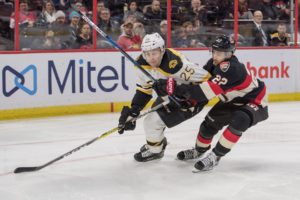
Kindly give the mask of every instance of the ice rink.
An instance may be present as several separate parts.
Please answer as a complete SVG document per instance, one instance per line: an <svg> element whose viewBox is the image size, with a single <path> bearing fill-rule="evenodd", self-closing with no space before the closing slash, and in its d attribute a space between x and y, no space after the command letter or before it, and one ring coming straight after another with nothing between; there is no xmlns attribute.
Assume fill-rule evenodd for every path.
<svg viewBox="0 0 300 200"><path fill-rule="evenodd" d="M16 167L33 166L41 165L98 136L116 126L119 114L105 114L57 117L25 120L7 121L0 121L0 200L7 200L255 200L300 200L300 102L286 102L282 103L271 103L269 107L270 119L248 130L229 154L220 161L219 165L213 171L202 173L192 173L194 162L183 162L175 159L178 151L194 146L199 125L210 107L205 108L200 114L174 128L166 130L166 135L169 143L164 156L161 160L144 163L138 163L133 160L133 155L145 142L143 130L143 120L139 119L137 129L132 132L127 132L122 135L116 133L108 136L53 164L37 172L16 174L12 172ZM218 135L213 139L215 144L220 135Z"/></svg>

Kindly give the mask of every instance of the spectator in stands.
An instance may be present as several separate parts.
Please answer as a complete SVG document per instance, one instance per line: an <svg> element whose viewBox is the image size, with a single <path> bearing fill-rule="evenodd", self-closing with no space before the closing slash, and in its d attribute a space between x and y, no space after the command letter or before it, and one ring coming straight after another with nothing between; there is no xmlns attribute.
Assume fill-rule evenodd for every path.
<svg viewBox="0 0 300 200"><path fill-rule="evenodd" d="M26 28L29 27L33 27L36 20L36 17L34 13L29 11L28 6L28 2L25 0L21 0L19 6L20 4L20 8L19 21L20 29ZM11 16L10 17L10 22L9 27L12 29L16 28L15 27L15 12L12 12Z"/></svg>
<svg viewBox="0 0 300 200"><path fill-rule="evenodd" d="M139 22L134 22L133 25L133 33L134 35L138 35L141 39L142 40L146 34L146 32L143 24Z"/></svg>
<svg viewBox="0 0 300 200"><path fill-rule="evenodd" d="M254 12L253 23L250 29L251 29L250 35L246 35L246 36L252 46L268 46L269 44L267 33L267 32L263 27L262 23L263 17L263 13L260 11L258 10Z"/></svg>
<svg viewBox="0 0 300 200"><path fill-rule="evenodd" d="M290 20L290 16L291 12L290 7L290 0L273 0L273 5L278 9L280 14L279 19L282 20Z"/></svg>
<svg viewBox="0 0 300 200"><path fill-rule="evenodd" d="M150 5L145 6L143 11L144 13L144 15L147 21L146 22L147 26L148 24L150 28L148 31L149 32L158 32L160 23L162 20L166 19L166 13L161 9L160 5L160 1L158 0L152 0L152 4Z"/></svg>
<svg viewBox="0 0 300 200"><path fill-rule="evenodd" d="M119 38L117 42L119 46L126 50L131 49L139 49L141 44L142 40L139 35L134 35L133 32L133 24L131 21L127 20L127 22L126 20L122 26L123 32L121 36Z"/></svg>
<svg viewBox="0 0 300 200"><path fill-rule="evenodd" d="M106 3L107 6L110 11L111 17L112 18L117 21L120 25L124 17L124 8L125 0L107 0Z"/></svg>
<svg viewBox="0 0 300 200"><path fill-rule="evenodd" d="M253 17L253 15L248 6L248 2L245 0L238 0L238 18L241 19L252 19ZM230 15L229 13L230 18L234 18L234 10L232 7L231 11Z"/></svg>
<svg viewBox="0 0 300 200"><path fill-rule="evenodd" d="M28 2L27 0L20 0L19 9L20 14L19 15L19 23L21 26L28 27L33 27L36 20L36 14L35 16L34 12L29 11ZM10 28L13 29L15 28L15 13L13 12L10 19Z"/></svg>
<svg viewBox="0 0 300 200"><path fill-rule="evenodd" d="M73 42L72 41L72 33L70 29L70 28L67 27L66 20L66 16L64 12L60 10L58 10L55 15L56 19L55 22L53 22L51 27L55 34L55 37L59 37L59 38L61 42L61 48L63 49L67 49L71 47Z"/></svg>
<svg viewBox="0 0 300 200"><path fill-rule="evenodd" d="M103 8L100 12L100 17L98 21L98 24L99 28L105 32L111 37L115 40L120 34L120 26L117 20L113 20L110 15L110 10L107 8Z"/></svg>
<svg viewBox="0 0 300 200"><path fill-rule="evenodd" d="M291 35L287 33L287 29L285 24L281 23L277 25L277 32L271 34L271 46L288 46L291 38Z"/></svg>
<svg viewBox="0 0 300 200"><path fill-rule="evenodd" d="M12 50L14 46L13 38L13 34L11 30L10 32L10 28L8 23L3 21L4 20L0 19L0 51L3 50Z"/></svg>
<svg viewBox="0 0 300 200"><path fill-rule="evenodd" d="M77 34L79 26L80 16L76 11L72 11L69 15L70 24L69 25L69 30L71 34L70 41L69 41L71 46L73 45L77 38Z"/></svg>
<svg viewBox="0 0 300 200"><path fill-rule="evenodd" d="M90 24L84 23L80 26L79 31L79 35L78 33L76 41L74 47L74 48L87 49L92 48L92 44L91 29L89 25Z"/></svg>
<svg viewBox="0 0 300 200"><path fill-rule="evenodd" d="M129 15L134 15L139 22L144 23L144 15L139 11L138 10L138 5L136 0L131 0L130 2L129 0L128 6L128 10L125 11L123 20L126 20L127 19Z"/></svg>
<svg viewBox="0 0 300 200"><path fill-rule="evenodd" d="M263 14L264 18L262 19L271 20L275 20L279 19L280 14L278 8L274 5L273 4L271 1L272 0L263 0L263 2L260 9L258 10L261 10Z"/></svg>
<svg viewBox="0 0 300 200"><path fill-rule="evenodd" d="M201 0L192 0L191 3L191 7L187 9L187 11L185 17L183 17L183 19L182 23L186 21L189 21L193 23L197 21L200 21L201 24L206 24L206 8L204 4L203 6Z"/></svg>
<svg viewBox="0 0 300 200"><path fill-rule="evenodd" d="M167 35L168 29L168 24L167 20L162 20L160 24L160 29L159 33L164 40L165 42L166 45L167 43L167 39L168 33Z"/></svg>
<svg viewBox="0 0 300 200"><path fill-rule="evenodd" d="M175 32L176 37L177 35L176 39L172 40L173 42L173 46L175 47L182 48L186 48L190 46L190 39L189 41L188 36L184 27L182 26L180 27Z"/></svg>
<svg viewBox="0 0 300 200"><path fill-rule="evenodd" d="M100 17L100 11L105 8L106 8L105 5L104 1L98 1L97 6L97 12Z"/></svg>
<svg viewBox="0 0 300 200"><path fill-rule="evenodd" d="M184 26L185 31L187 34L189 40L196 39L197 37L195 30L195 29L192 22L188 21L186 22L184 22L182 26L183 28Z"/></svg>
<svg viewBox="0 0 300 200"><path fill-rule="evenodd" d="M39 16L37 20L37 25L40 26L46 26L54 22L55 20L55 15L56 11L53 3L52 0L46 0L43 5L43 9L41 14Z"/></svg>
<svg viewBox="0 0 300 200"><path fill-rule="evenodd" d="M70 6L70 1L72 0L56 0L57 3L55 3L56 8L59 9L63 10L67 10L67 8L70 8L71 4Z"/></svg>
<svg viewBox="0 0 300 200"><path fill-rule="evenodd" d="M78 0L76 1L75 2L74 7L75 9L80 11L82 13L86 15L91 18L92 14L92 11L89 11L88 7L87 9L87 4L88 4L90 3L87 3L91 1L87 1L83 2L82 0Z"/></svg>
<svg viewBox="0 0 300 200"><path fill-rule="evenodd" d="M206 20L207 24L212 25L217 25L219 26L223 24L223 20L226 18L229 18L230 9L231 11L233 6L233 1L231 0L207 0L205 1L206 15Z"/></svg>
<svg viewBox="0 0 300 200"><path fill-rule="evenodd" d="M248 4L249 10L251 10L253 13L255 10L259 10L260 9L262 4L262 0L248 0Z"/></svg>

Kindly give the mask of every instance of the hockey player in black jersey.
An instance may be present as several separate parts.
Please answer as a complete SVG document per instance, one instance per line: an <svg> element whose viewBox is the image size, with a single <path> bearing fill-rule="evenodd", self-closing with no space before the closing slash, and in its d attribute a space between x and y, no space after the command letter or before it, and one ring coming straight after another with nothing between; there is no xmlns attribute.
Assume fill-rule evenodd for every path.
<svg viewBox="0 0 300 200"><path fill-rule="evenodd" d="M244 64L240 63L234 54L235 48L234 42L232 44L227 36L220 36L214 42L211 49L212 53L212 57L204 67L212 75L208 81L197 85L190 85L184 84L180 85L176 85L173 95L184 97L187 99L191 99L197 102L206 101L218 96L220 100L208 113L201 124L196 141L195 148L185 150L178 153L176 157L180 160L199 159L194 166L197 171L205 171L213 169L218 163L220 159L226 155L238 141L241 136L247 129L268 118L268 113L266 87L264 83L251 75ZM225 130L212 150L209 154L204 155L211 147L212 138L225 126ZM162 85L166 84L166 80L159 80L158 83ZM161 87L161 93L166 92L165 87Z"/></svg>
<svg viewBox="0 0 300 200"><path fill-rule="evenodd" d="M164 39L157 33L145 35L141 46L142 54L137 58L137 62L148 72L156 79L164 80L170 77L177 81L178 84L195 82L196 83L207 81L210 76L210 73L194 63L189 62L181 53L169 48L165 48ZM178 107L169 104L167 106L147 115L144 120L144 130L146 134L146 144L141 147L140 151L134 155L135 160L141 162L162 158L167 144L167 140L164 136L164 131L166 127L170 128L190 118L200 112L200 111L206 103L205 101L200 103L185 101L183 107L179 109ZM135 122L126 122L129 116L134 117L138 116L140 112L152 98L153 89L159 93L158 87L161 86L156 84L143 73L139 70L137 70L137 77L136 92L132 100L130 107L123 107L119 121L119 133L123 133L126 130L133 130L136 126ZM162 98L158 97L155 101L153 105L154 106L162 102ZM160 96L165 96L165 94L157 94Z"/></svg>

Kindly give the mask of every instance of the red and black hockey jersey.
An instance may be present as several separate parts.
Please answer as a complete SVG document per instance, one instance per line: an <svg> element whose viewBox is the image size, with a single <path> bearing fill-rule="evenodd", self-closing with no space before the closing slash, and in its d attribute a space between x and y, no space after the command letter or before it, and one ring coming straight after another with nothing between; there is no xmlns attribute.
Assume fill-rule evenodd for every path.
<svg viewBox="0 0 300 200"><path fill-rule="evenodd" d="M213 66L213 61L211 58L204 67L212 76L210 78L207 82L204 82L197 86L192 89L193 97L198 100L209 100L217 96L224 102L244 103L253 103L265 107L267 104L267 100L266 87L264 83L253 76L251 74L244 64L240 63L236 57L232 56L231 58L224 61L217 66Z"/></svg>

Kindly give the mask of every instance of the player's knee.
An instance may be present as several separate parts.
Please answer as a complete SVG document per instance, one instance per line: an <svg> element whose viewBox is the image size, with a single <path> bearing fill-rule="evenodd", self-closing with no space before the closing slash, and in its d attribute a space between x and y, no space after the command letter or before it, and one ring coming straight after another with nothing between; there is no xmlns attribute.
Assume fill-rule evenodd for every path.
<svg viewBox="0 0 300 200"><path fill-rule="evenodd" d="M233 113L233 116L229 124L229 127L232 128L237 131L241 133L247 130L251 125L251 118L248 113L239 110Z"/></svg>
<svg viewBox="0 0 300 200"><path fill-rule="evenodd" d="M205 122L204 120L200 126L200 129L199 134L205 138L212 138L219 130L215 127L211 125L213 124L208 123L205 119Z"/></svg>

